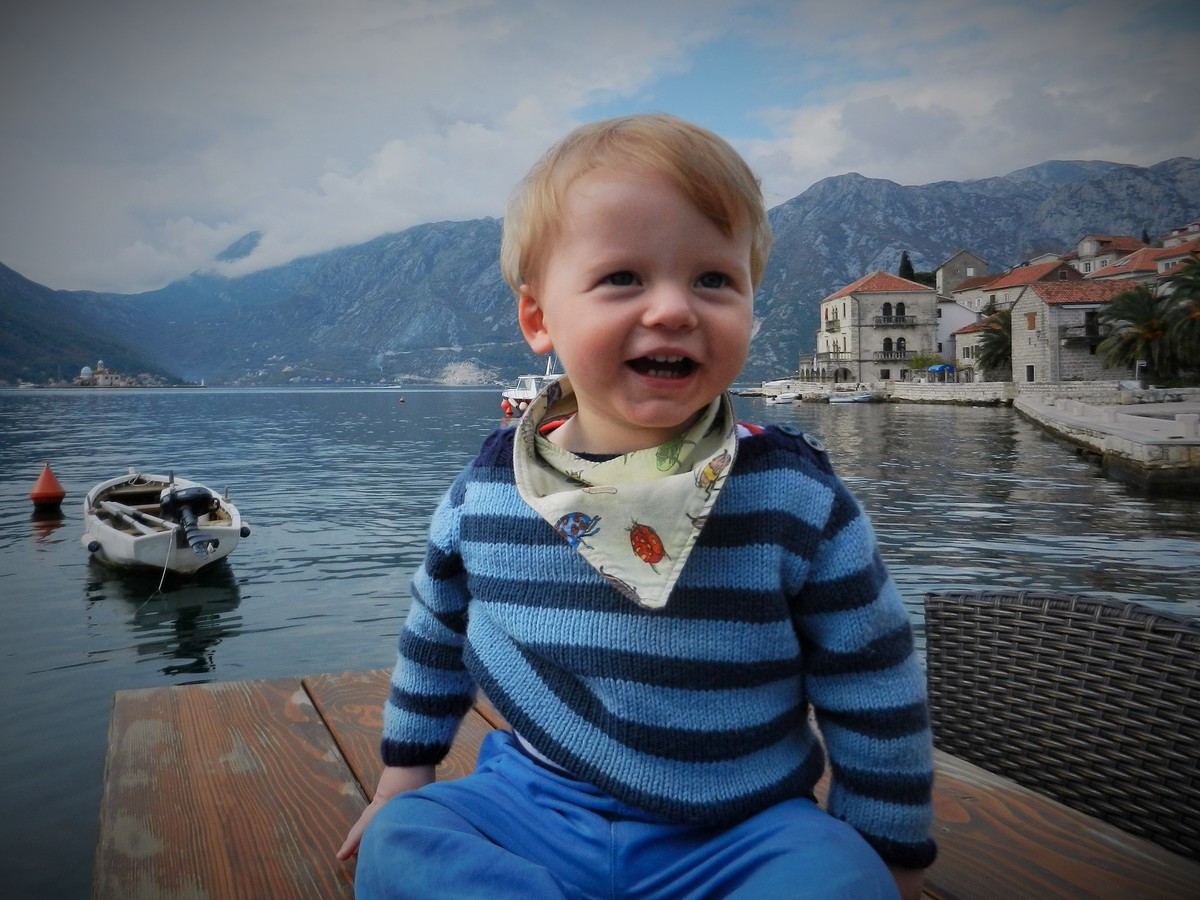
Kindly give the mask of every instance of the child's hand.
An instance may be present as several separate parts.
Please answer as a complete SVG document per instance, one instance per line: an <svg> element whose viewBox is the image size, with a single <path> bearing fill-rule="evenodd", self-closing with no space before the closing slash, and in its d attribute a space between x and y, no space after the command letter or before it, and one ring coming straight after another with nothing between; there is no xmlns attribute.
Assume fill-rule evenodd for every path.
<svg viewBox="0 0 1200 900"><path fill-rule="evenodd" d="M421 788L435 780L434 766L416 766L414 767L386 767L382 773L373 798L352 827L336 856L339 861L345 861L357 854L362 836L370 822L389 800L400 793Z"/></svg>

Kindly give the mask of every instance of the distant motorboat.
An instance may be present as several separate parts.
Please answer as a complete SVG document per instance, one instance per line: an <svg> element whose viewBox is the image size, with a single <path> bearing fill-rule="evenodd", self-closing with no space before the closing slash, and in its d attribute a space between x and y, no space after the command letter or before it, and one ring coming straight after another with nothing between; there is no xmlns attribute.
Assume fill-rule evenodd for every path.
<svg viewBox="0 0 1200 900"><path fill-rule="evenodd" d="M785 392L777 395L765 397L765 402L769 404L789 404L799 399L799 394L795 392Z"/></svg>
<svg viewBox="0 0 1200 900"><path fill-rule="evenodd" d="M189 576L228 556L250 532L237 509L228 499L199 484L170 474L166 476L132 472L101 482L90 490L83 501L85 530L81 542L98 562L116 568L145 568Z"/></svg>
<svg viewBox="0 0 1200 900"><path fill-rule="evenodd" d="M870 391L857 391L856 392L832 393L829 397L829 403L851 403L872 402L874 398Z"/></svg>
<svg viewBox="0 0 1200 900"><path fill-rule="evenodd" d="M501 407L506 416L521 415L544 388L561 378L563 374L554 372L555 364L554 357L549 357L547 361L545 373L540 375L532 374L519 376L515 384L505 389L502 393Z"/></svg>

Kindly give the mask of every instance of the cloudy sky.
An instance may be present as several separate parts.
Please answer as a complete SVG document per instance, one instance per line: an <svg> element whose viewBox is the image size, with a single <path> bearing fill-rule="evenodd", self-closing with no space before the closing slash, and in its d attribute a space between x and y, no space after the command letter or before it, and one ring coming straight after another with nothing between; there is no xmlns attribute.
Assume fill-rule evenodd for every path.
<svg viewBox="0 0 1200 900"><path fill-rule="evenodd" d="M758 0L51 0L25 1L0 25L0 262L51 288L144 291L208 266L218 252L251 229L265 234L253 257L223 271L235 274L430 221L501 215L510 188L547 146L579 122L634 111L667 111L695 120L729 139L759 172L770 206L794 196L821 178L853 171L906 184L994 176L1050 159L1101 159L1147 165L1177 156L1200 157L1200 5L1192 0Z"/></svg>

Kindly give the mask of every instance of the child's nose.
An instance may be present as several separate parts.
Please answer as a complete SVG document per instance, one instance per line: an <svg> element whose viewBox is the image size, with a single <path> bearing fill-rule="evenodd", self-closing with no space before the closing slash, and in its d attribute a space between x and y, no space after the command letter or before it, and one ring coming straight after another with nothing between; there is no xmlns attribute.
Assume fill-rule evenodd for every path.
<svg viewBox="0 0 1200 900"><path fill-rule="evenodd" d="M644 322L649 327L656 327L676 329L689 329L695 327L697 319L693 296L686 287L670 284L660 283L648 291Z"/></svg>

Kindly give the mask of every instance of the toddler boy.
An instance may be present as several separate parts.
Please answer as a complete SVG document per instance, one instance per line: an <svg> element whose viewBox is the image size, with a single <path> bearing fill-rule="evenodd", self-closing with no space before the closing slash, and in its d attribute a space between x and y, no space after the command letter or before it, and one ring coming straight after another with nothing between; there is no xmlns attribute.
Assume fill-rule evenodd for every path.
<svg viewBox="0 0 1200 900"><path fill-rule="evenodd" d="M517 188L505 217L500 266L515 291L521 332L535 353L557 355L565 371L512 428L495 431L445 495L434 516L385 711L382 751L386 766L376 796L338 854L347 859L362 844L355 885L359 897L895 897L916 897L935 850L930 838L932 757L923 682L905 609L876 549L871 527L817 442L788 427L757 428L736 423L727 392L746 360L753 329L753 297L769 255L770 233L757 179L733 149L717 136L673 117L649 114L584 125L552 149ZM433 784L433 767L445 755L477 689L482 689L513 728L487 737L475 773L461 780ZM827 814L811 800L827 751L832 768ZM825 749L808 720L812 707Z"/></svg>

